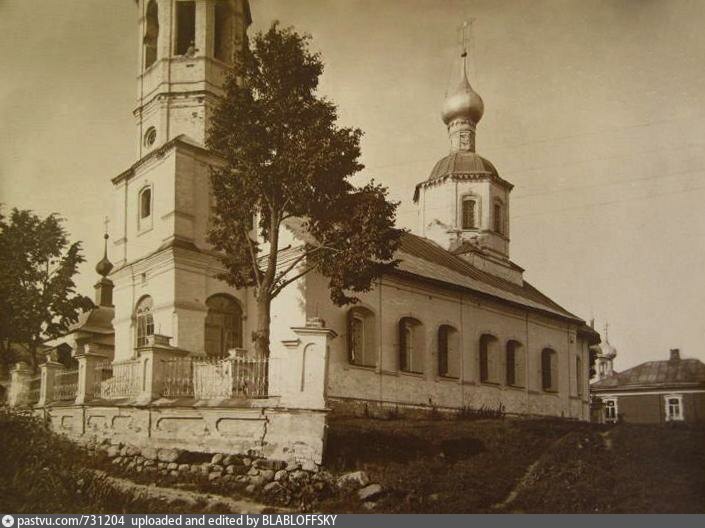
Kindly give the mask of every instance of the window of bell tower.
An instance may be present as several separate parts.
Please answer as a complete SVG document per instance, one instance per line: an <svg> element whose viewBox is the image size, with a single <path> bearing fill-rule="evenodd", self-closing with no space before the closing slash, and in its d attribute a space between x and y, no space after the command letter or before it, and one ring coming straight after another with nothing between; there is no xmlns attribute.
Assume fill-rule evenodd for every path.
<svg viewBox="0 0 705 528"><path fill-rule="evenodd" d="M143 42L144 46L144 65L145 69L151 66L156 61L158 54L157 48L159 31L158 8L156 0L150 0L147 6L145 22L146 28Z"/></svg>
<svg viewBox="0 0 705 528"><path fill-rule="evenodd" d="M233 59L233 43L234 39L233 30L233 14L228 2L228 0L220 0L215 4L214 23L214 57L219 60L227 63L231 63Z"/></svg>
<svg viewBox="0 0 705 528"><path fill-rule="evenodd" d="M191 55L195 50L195 1L180 0L176 2L176 32L175 55Z"/></svg>

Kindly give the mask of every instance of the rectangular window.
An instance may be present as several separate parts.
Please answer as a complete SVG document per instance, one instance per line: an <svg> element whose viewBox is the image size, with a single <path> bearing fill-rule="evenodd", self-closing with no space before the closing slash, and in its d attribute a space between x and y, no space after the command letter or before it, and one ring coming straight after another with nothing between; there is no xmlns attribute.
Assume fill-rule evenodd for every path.
<svg viewBox="0 0 705 528"><path fill-rule="evenodd" d="M176 21L177 25L176 40L176 46L175 53L178 55L186 55L195 45L195 1L178 1L176 4Z"/></svg>
<svg viewBox="0 0 705 528"><path fill-rule="evenodd" d="M666 399L666 421L677 421L683 419L682 410L682 399L679 397L668 396Z"/></svg>
<svg viewBox="0 0 705 528"><path fill-rule="evenodd" d="M499 204L494 204L494 231L501 234L503 232L502 206Z"/></svg>
<svg viewBox="0 0 705 528"><path fill-rule="evenodd" d="M232 60L233 38L232 31L233 28L231 10L226 0L221 0L215 4L214 37L214 57L219 60L230 63Z"/></svg>
<svg viewBox="0 0 705 528"><path fill-rule="evenodd" d="M154 334L154 325L153 318L150 312L137 317L137 347L146 346L148 342L148 338Z"/></svg>
<svg viewBox="0 0 705 528"><path fill-rule="evenodd" d="M576 378L577 396L583 396L583 381L582 362L580 357L576 357Z"/></svg>
<svg viewBox="0 0 705 528"><path fill-rule="evenodd" d="M473 229L476 227L475 220L475 200L467 198L462 201L462 229Z"/></svg>
<svg viewBox="0 0 705 528"><path fill-rule="evenodd" d="M616 423L618 414L617 411L617 404L616 400L605 400L604 404L604 408L605 422L610 423Z"/></svg>

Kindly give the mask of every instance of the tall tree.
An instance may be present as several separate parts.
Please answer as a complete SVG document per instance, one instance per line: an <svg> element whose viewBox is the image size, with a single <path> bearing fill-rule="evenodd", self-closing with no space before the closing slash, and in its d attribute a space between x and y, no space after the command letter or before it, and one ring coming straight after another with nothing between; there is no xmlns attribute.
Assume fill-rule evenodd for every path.
<svg viewBox="0 0 705 528"><path fill-rule="evenodd" d="M5 361L17 360L13 345L20 345L28 351L28 358L35 371L38 365L37 353L43 341L56 337L67 331L70 325L78 319L80 311L89 309L94 305L89 298L76 293L73 278L80 263L84 262L80 242L70 243L61 218L53 214L43 219L29 211L13 209L8 219L0 215L0 319L0 353Z"/></svg>
<svg viewBox="0 0 705 528"><path fill-rule="evenodd" d="M336 105L317 94L319 78L323 71L322 57L309 49L310 38L274 23L267 32L255 36L227 84L227 93L215 113L207 142L208 147L224 157L225 165L212 171L212 189L215 197L214 220L209 240L221 253L226 272L220 277L236 287L255 286L257 306L257 328L253 335L256 352L269 354L270 316L271 302L285 287L305 274L316 270L328 278L331 298L338 305L358 302L355 293L368 291L376 278L397 264L393 259L401 232L394 227L397 204L388 201L386 188L372 181L358 188L348 180L364 167L359 163L361 130L353 128L337 127ZM284 253L280 239L282 225L298 221L307 243Z"/></svg>

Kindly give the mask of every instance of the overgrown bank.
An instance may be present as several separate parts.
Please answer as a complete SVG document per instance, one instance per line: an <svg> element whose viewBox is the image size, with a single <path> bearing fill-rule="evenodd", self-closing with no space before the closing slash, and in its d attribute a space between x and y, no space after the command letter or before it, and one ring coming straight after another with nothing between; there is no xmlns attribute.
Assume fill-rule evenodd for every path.
<svg viewBox="0 0 705 528"><path fill-rule="evenodd" d="M199 512L260 511L277 507L333 512L486 513L490 512L611 513L688 513L705 511L705 429L644 427L623 425L612 428L559 420L480 419L411 421L407 420L337 419L331 420L325 468L285 467L283 462L250 457L180 453L178 462L155 459L129 446L92 445L88 450L50 432L39 419L0 411L0 511L41 513Z"/></svg>
<svg viewBox="0 0 705 528"><path fill-rule="evenodd" d="M49 431L41 421L29 415L22 415L0 408L0 507L0 511L19 513L120 513L134 512L155 513L179 513L188 511L178 504L147 498L126 490L119 490L105 484L105 479L90 469L100 465L100 460L91 456L79 446Z"/></svg>
<svg viewBox="0 0 705 528"><path fill-rule="evenodd" d="M455 513L705 513L705 428L622 425L614 427L561 420L531 420L513 419L433 421L375 420L354 418L331 423L327 464L330 469L364 469L373 480L378 480L387 492L375 505L376 512ZM361 505L349 502L331 502L325 505L333 511L357 511Z"/></svg>

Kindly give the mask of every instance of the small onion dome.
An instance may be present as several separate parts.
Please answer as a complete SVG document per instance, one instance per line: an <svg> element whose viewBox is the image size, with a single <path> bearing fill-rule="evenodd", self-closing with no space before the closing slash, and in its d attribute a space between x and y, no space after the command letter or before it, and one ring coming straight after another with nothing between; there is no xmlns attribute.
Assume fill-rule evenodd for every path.
<svg viewBox="0 0 705 528"><path fill-rule="evenodd" d="M103 277L107 277L113 268L113 264L108 260L107 255L107 245L108 235L106 234L104 235L105 243L105 250L103 258L99 262L96 266L96 272Z"/></svg>
<svg viewBox="0 0 705 528"><path fill-rule="evenodd" d="M617 354L617 349L606 340L599 344L594 346L594 349L598 356L604 358L613 359Z"/></svg>
<svg viewBox="0 0 705 528"><path fill-rule="evenodd" d="M447 95L443 105L441 115L445 124L448 125L457 119L462 119L477 124L482 117L484 112L484 104L481 98L472 88L464 72L463 73L463 78L457 87Z"/></svg>

